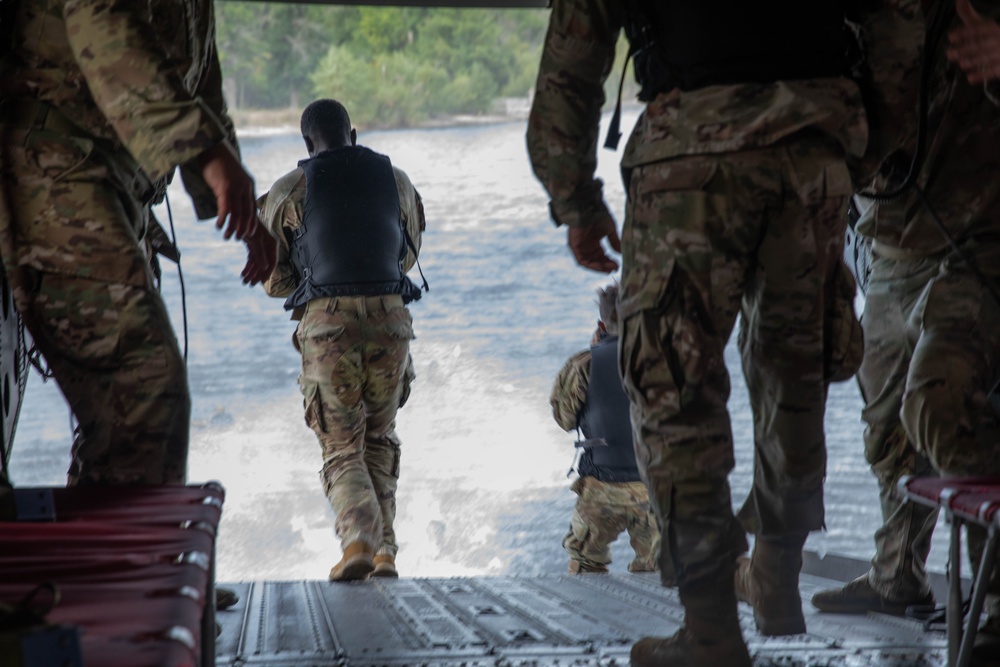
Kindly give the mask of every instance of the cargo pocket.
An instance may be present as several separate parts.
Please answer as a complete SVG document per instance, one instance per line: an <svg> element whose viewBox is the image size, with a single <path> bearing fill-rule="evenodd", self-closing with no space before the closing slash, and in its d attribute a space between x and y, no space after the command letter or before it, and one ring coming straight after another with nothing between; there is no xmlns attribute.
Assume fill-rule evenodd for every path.
<svg viewBox="0 0 1000 667"><path fill-rule="evenodd" d="M619 314L623 318L643 309L654 308L662 300L679 257L708 247L705 229L712 223L705 216L717 217L717 211L725 209L721 196L710 193L708 189L719 173L719 164L711 158L680 158L637 167L632 175L625 225L622 232L623 260Z"/></svg>
<svg viewBox="0 0 1000 667"><path fill-rule="evenodd" d="M305 420L307 425L316 432L327 433L327 429L324 414L321 393L318 386L314 383L302 384L302 390L304 398L304 404Z"/></svg>
<svg viewBox="0 0 1000 667"><path fill-rule="evenodd" d="M53 181L69 180L76 174L88 168L88 162L95 149L93 140L81 137L68 137L45 130L33 130L28 134L26 156L27 160ZM105 169L104 177L108 176Z"/></svg>
<svg viewBox="0 0 1000 667"><path fill-rule="evenodd" d="M406 308L395 308L388 312L382 328L391 339L399 341L408 341L415 338L412 325L412 316Z"/></svg>

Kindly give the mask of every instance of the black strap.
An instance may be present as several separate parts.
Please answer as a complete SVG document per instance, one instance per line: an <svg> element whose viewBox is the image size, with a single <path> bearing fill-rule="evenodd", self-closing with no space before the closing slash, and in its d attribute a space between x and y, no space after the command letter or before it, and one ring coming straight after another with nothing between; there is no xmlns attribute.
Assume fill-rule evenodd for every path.
<svg viewBox="0 0 1000 667"><path fill-rule="evenodd" d="M422 281L422 287L424 291L429 292L429 285L425 278L419 263L419 255L414 243L404 226L402 229L407 245L414 255L416 265Z"/></svg>
<svg viewBox="0 0 1000 667"><path fill-rule="evenodd" d="M604 147L612 151L616 150L619 144L622 134L620 130L623 87L629 63L633 55L633 48L630 46L623 66L618 89L617 100L615 109L609 125Z"/></svg>

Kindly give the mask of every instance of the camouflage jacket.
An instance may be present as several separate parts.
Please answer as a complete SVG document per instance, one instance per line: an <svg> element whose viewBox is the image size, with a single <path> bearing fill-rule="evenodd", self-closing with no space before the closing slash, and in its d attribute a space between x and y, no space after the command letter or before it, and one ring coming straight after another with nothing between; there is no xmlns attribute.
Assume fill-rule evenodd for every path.
<svg viewBox="0 0 1000 667"><path fill-rule="evenodd" d="M235 152L235 134L223 100L220 69L215 46L213 0L19 0L14 10L10 48L0 63L0 96L6 111L26 102L45 102L76 128L72 135L99 143L113 156L121 145L151 181L167 178L178 165L200 218L215 216L215 199L192 160L207 149L227 140Z"/></svg>
<svg viewBox="0 0 1000 667"><path fill-rule="evenodd" d="M555 223L581 227L602 218L606 209L602 195L602 182L594 177L599 120L604 99L603 83L611 71L617 41L622 27L622 3L618 0L554 0L528 125L527 143L533 169L551 197L551 210ZM633 167L683 155L728 152L771 145L804 129L815 128L838 140L847 154L860 157L866 143L867 126L858 89L851 80L838 78L756 84L713 86L686 92L676 90L661 94L645 107L625 148L622 166Z"/></svg>
<svg viewBox="0 0 1000 667"><path fill-rule="evenodd" d="M306 185L303 169L297 168L276 181L270 190L258 199L261 220L277 241L277 264L263 286L267 294L274 297L286 297L293 292L297 285L295 272L290 259L290 236L287 232L295 229L302 224ZM422 234L426 227L422 199L403 170L393 166L400 206L400 213L404 221L405 228L418 252L421 246ZM403 265L404 273L414 266L417 258L409 247Z"/></svg>
<svg viewBox="0 0 1000 667"><path fill-rule="evenodd" d="M959 69L944 57L948 38L942 37L932 54L928 103L926 156L919 173L918 184L952 236L958 241L982 234L994 234L1000 230L1000 132L1000 109L995 105L997 86L970 85ZM916 148L921 69L927 20L920 0L882 0L860 17L871 78L867 99L872 137L855 180L860 190L888 191L903 181ZM916 256L925 256L944 250L948 243L916 193L912 191L893 201L875 205L859 226L860 232L875 239L885 252L888 246ZM974 2L981 14L996 19L1000 16L1000 2ZM952 27L961 20L954 16L954 0L937 0L928 12L932 13L947 8L953 16Z"/></svg>
<svg viewBox="0 0 1000 667"><path fill-rule="evenodd" d="M565 431L572 431L578 427L578 416L586 404L591 362L591 353L588 349L576 353L567 360L557 375L552 388L549 401L552 409L553 417L558 425Z"/></svg>

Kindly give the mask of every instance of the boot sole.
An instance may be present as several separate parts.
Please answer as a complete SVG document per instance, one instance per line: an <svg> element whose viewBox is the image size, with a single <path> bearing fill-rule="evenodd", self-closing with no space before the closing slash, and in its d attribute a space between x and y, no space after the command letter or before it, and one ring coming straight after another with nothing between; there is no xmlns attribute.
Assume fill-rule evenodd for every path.
<svg viewBox="0 0 1000 667"><path fill-rule="evenodd" d="M330 572L329 581L351 581L362 580L368 577L374 570L374 566L370 559L360 559L350 562L345 565L339 573Z"/></svg>
<svg viewBox="0 0 1000 667"><path fill-rule="evenodd" d="M380 568L376 566L369 576L379 578L399 578L398 572L394 569Z"/></svg>

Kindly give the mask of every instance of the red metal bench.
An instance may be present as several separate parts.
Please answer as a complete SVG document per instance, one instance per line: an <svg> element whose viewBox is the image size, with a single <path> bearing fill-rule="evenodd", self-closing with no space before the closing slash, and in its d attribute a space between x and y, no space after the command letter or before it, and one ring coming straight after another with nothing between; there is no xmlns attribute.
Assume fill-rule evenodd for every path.
<svg viewBox="0 0 1000 667"><path fill-rule="evenodd" d="M18 521L0 522L0 602L15 608L34 593L36 606L45 601L52 603L44 618L50 630L57 625L63 632L48 632L37 628L25 634L16 650L33 665L66 664L67 655L79 655L83 665L107 667L214 667L215 657L214 575L215 542L224 494L222 487L215 483L203 486L33 488L14 490ZM53 641L74 646L52 647Z"/></svg>
<svg viewBox="0 0 1000 667"><path fill-rule="evenodd" d="M945 510L951 527L949 554L949 595L946 608L948 641L948 667L967 667L978 627L991 573L995 563L1000 541L1000 477L977 477L947 478L906 476L901 479L898 486L908 500ZM987 529L988 539L974 578L968 617L963 625L963 603L961 587L961 529L964 524L975 524Z"/></svg>

